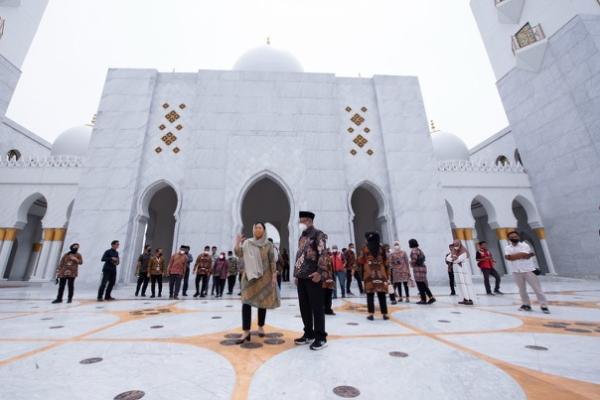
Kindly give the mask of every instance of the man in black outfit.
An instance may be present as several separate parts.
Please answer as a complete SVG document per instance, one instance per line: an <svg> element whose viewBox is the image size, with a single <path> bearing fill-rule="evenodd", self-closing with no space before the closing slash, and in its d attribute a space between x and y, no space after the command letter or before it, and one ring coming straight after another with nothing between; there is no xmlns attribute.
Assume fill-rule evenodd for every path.
<svg viewBox="0 0 600 400"><path fill-rule="evenodd" d="M103 273L102 280L98 292L97 301L109 300L116 300L110 296L116 280L117 266L119 263L119 255L117 250L120 244L118 240L113 240L111 243L111 248L105 251L101 260L104 264L102 271Z"/></svg>
<svg viewBox="0 0 600 400"><path fill-rule="evenodd" d="M300 228L302 232L299 242L294 271L294 275L297 288L300 310L304 326L304 335L294 341L296 345L303 345L310 344L310 350L321 350L327 346L327 334L325 330L324 297L322 286L323 276L327 276L327 260L326 245L327 235L314 227L313 222L315 216L313 212L300 211Z"/></svg>
<svg viewBox="0 0 600 400"><path fill-rule="evenodd" d="M138 277L135 294L136 298L138 296L141 288L141 296L146 298L146 291L148 286L149 280L148 270L149 262L151 258L151 245L144 245L144 251L138 258L136 266L136 274Z"/></svg>
<svg viewBox="0 0 600 400"><path fill-rule="evenodd" d="M189 284L190 270L190 266L193 261L194 261L193 257L190 253L191 248L187 245L186 245L184 246L183 246L188 259L187 263L186 264L186 268L185 273L183 278L182 293L183 296L187 296L187 292Z"/></svg>

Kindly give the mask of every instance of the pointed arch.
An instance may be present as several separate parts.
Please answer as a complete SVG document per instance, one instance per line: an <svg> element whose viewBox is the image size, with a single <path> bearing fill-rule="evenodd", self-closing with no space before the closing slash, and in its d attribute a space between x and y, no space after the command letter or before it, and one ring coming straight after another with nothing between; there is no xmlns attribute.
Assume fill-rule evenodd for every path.
<svg viewBox="0 0 600 400"><path fill-rule="evenodd" d="M352 187L348 194L347 201L348 208L351 218L354 218L355 214L352 205L352 197L355 191L360 188L363 188L370 192L374 197L376 199L379 210L378 218L387 216L389 213L389 206L386 200L384 193L378 185L369 180L363 180L358 183Z"/></svg>
<svg viewBox="0 0 600 400"><path fill-rule="evenodd" d="M152 199L159 190L169 187L174 191L177 197L177 203L174 213L174 215L177 221L182 202L182 196L178 186L167 179L159 179L151 184L144 190L139 198L137 208L138 219L145 220L149 218L149 206Z"/></svg>
<svg viewBox="0 0 600 400"><path fill-rule="evenodd" d="M543 226L542 221L541 223L541 218L533 201L521 194L514 197L512 203L514 207L515 202L519 204L525 211L527 215L527 223L533 228L538 228ZM519 218L516 216L515 214L515 218Z"/></svg>
<svg viewBox="0 0 600 400"><path fill-rule="evenodd" d="M471 205L478 203L483 207L487 214L490 225L494 225L497 220L497 213L495 208L492 202L486 197L482 195L477 195L472 199ZM496 228L496 225L491 227Z"/></svg>
<svg viewBox="0 0 600 400"><path fill-rule="evenodd" d="M21 228L27 224L27 216L32 206L37 202L44 202L47 209L47 201L45 196L39 192L35 192L26 197L21 203L17 211L17 219L14 225L18 228Z"/></svg>

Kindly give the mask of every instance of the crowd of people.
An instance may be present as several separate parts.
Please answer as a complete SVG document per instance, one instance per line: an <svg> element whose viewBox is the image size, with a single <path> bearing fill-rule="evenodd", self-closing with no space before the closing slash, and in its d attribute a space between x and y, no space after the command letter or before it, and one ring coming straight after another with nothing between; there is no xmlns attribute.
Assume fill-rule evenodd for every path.
<svg viewBox="0 0 600 400"><path fill-rule="evenodd" d="M416 287L419 294L418 305L430 305L437 302L428 285L426 256L415 238L408 241L409 250L403 251L400 241L395 241L392 247L382 243L378 232L366 232L364 246L357 252L353 243L340 250L337 245L327 247L327 235L314 226L315 214L303 210L299 215L300 235L293 273L304 330L303 336L295 340L296 345L310 344L312 351L326 347L325 315L336 315L331 305L339 290L342 298L355 295L351 291L353 279L361 296L365 293L369 320L375 320L375 296L384 321L389 319L387 300L388 295L392 305L402 302L410 302L410 288ZM152 297L162 297L163 278L168 279L169 299L179 299L179 293L187 297L190 275L195 274L195 297L207 297L209 284L213 298L222 298L227 287L227 295L233 295L236 283L240 285L239 295L242 302L242 322L243 334L240 343L251 340L250 330L252 307L258 308L258 334L263 337L267 310L280 307L281 280L290 280L290 260L286 249L280 251L268 236L264 222L258 222L253 225L251 239L240 235L236 236L233 250L219 252L216 246L205 246L203 252L194 259L188 245L182 245L166 264L162 249L146 245L137 259L136 268L137 282L134 296L145 296L149 285ZM543 313L549 313L546 299L537 276L540 272L532 261L534 254L528 244L520 240L519 232L513 231L508 234L509 243L504 250L504 257L519 290L522 304L519 311L531 311L531 304L527 291L527 283L534 290ZM456 288L462 298L457 304L471 306L477 302L472 280L469 253L460 240L453 240L444 261L448 269L450 296L457 296ZM68 303L72 301L78 267L83 263L78 244L74 243L60 260L56 274L58 294L53 303L62 303L65 287L68 287ZM97 297L97 301L111 301L119 262L119 241L114 240L102 256L102 278ZM475 258L483 276L486 293L491 296L503 294L500 289L501 277L495 269L496 262L485 241L480 241ZM495 286L492 292L489 276L495 277Z"/></svg>

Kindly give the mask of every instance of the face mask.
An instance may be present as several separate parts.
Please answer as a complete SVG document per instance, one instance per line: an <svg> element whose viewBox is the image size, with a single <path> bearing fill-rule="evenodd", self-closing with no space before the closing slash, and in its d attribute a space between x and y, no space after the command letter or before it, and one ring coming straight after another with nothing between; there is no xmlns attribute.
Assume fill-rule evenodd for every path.
<svg viewBox="0 0 600 400"><path fill-rule="evenodd" d="M70 247L70 251L73 253L77 253L78 249L79 248L75 246L71 246L73 247Z"/></svg>
<svg viewBox="0 0 600 400"><path fill-rule="evenodd" d="M181 254L185 254L185 251L181 250L180 251L179 253Z"/></svg>
<svg viewBox="0 0 600 400"><path fill-rule="evenodd" d="M302 232L306 230L307 229L307 225L304 223L300 223L299 226L300 231Z"/></svg>
<svg viewBox="0 0 600 400"><path fill-rule="evenodd" d="M455 251L456 250L460 249L460 246L454 246Z"/></svg>
<svg viewBox="0 0 600 400"><path fill-rule="evenodd" d="M220 259L224 259L224 256L222 255L221 254Z"/></svg>
<svg viewBox="0 0 600 400"><path fill-rule="evenodd" d="M395 249L399 250L400 248L400 246L398 245L394 245L394 249Z"/></svg>
<svg viewBox="0 0 600 400"><path fill-rule="evenodd" d="M519 239L513 239L515 238L509 240L514 244L518 244L519 243Z"/></svg>

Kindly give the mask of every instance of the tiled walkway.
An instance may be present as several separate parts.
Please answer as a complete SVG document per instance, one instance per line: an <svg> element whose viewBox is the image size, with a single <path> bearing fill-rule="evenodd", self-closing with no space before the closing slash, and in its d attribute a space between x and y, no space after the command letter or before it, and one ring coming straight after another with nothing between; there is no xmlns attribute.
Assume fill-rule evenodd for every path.
<svg viewBox="0 0 600 400"><path fill-rule="evenodd" d="M517 311L519 300L514 286L508 279L503 285L506 295L491 297L479 295L479 305L469 308L456 305L457 299L449 296L445 287L433 287L439 302L429 307L404 302L391 308L392 320L366 321L365 298L355 297L335 300L336 316L327 317L329 347L319 353L293 345L293 338L300 335L302 325L293 286L284 285L282 307L267 314L267 338L253 336L250 348L241 348L232 341L241 330L240 300L234 295L221 300L186 298L176 301L132 297L133 287L119 287L113 294L119 301L95 303L93 288L77 290L74 304L49 304L55 293L54 286L0 289L0 399L258 399L383 399L402 398L435 400L440 399L600 399L600 282L545 277L542 284L549 297L552 315L542 314L536 306L531 314Z"/></svg>

